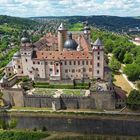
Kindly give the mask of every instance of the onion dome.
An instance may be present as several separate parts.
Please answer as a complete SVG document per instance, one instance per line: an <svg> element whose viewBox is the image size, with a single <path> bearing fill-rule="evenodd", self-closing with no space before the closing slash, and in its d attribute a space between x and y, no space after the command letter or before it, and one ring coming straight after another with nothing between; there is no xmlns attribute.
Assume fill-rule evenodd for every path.
<svg viewBox="0 0 140 140"><path fill-rule="evenodd" d="M71 50L76 50L78 45L76 41L73 39L72 38L72 33L69 33L68 39L65 41L64 45L64 49Z"/></svg>
<svg viewBox="0 0 140 140"><path fill-rule="evenodd" d="M16 52L13 56L13 58L20 58L21 56L20 52Z"/></svg>
<svg viewBox="0 0 140 140"><path fill-rule="evenodd" d="M21 43L24 43L22 44L26 43L30 43L30 39L26 38L28 37L25 37L21 38Z"/></svg>
<svg viewBox="0 0 140 140"><path fill-rule="evenodd" d="M22 36L21 41L22 44L29 43L30 43L30 39L27 37L29 36L26 30L24 30L22 34L23 38Z"/></svg>

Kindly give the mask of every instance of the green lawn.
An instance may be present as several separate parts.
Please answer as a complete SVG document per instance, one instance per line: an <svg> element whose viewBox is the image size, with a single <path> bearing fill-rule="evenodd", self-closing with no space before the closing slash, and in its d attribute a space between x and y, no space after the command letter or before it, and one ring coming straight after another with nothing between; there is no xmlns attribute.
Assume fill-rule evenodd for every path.
<svg viewBox="0 0 140 140"><path fill-rule="evenodd" d="M51 96L55 95L55 92L58 90L52 89L40 88L36 88L34 92L34 94L48 95Z"/></svg>
<svg viewBox="0 0 140 140"><path fill-rule="evenodd" d="M63 95L67 95L74 96L72 95L79 96L84 96L85 95L85 91L83 90L78 90L74 89L76 90L72 90L66 89L68 90L63 90Z"/></svg>
<svg viewBox="0 0 140 140"><path fill-rule="evenodd" d="M75 24L71 26L73 27L70 27L70 31L82 31L84 27L82 23L75 23Z"/></svg>
<svg viewBox="0 0 140 140"><path fill-rule="evenodd" d="M60 94L61 93L63 94L61 95L75 96L85 96L85 94L86 90L74 89L59 89ZM45 95L52 96L56 94L55 92L58 91L58 89L54 89L40 88L36 88L34 92L33 93L37 95Z"/></svg>

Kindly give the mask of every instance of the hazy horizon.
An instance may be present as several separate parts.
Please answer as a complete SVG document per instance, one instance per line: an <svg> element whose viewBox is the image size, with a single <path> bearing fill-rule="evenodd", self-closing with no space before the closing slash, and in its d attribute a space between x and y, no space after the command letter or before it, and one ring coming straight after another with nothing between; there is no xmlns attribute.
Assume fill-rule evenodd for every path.
<svg viewBox="0 0 140 140"><path fill-rule="evenodd" d="M0 15L6 15L20 17L35 17L54 16L58 16L56 17L63 16L75 16L79 15L80 16L99 15L105 15L116 16L125 17L140 16L139 14L140 12L140 0L39 0L0 0Z"/></svg>

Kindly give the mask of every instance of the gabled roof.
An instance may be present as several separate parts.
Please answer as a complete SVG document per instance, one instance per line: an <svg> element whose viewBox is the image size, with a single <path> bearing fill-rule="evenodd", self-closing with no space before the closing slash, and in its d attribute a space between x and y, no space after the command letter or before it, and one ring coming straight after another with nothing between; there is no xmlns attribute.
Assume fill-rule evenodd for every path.
<svg viewBox="0 0 140 140"><path fill-rule="evenodd" d="M63 23L62 22L58 28L58 31L62 31L67 29L65 28Z"/></svg>
<svg viewBox="0 0 140 140"><path fill-rule="evenodd" d="M103 45L102 41L98 38L94 43L93 45L96 46L103 46Z"/></svg>

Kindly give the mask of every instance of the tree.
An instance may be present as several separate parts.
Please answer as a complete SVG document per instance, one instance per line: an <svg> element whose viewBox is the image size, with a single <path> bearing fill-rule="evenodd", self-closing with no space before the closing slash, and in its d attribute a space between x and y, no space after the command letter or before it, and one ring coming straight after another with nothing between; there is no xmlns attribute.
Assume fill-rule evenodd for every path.
<svg viewBox="0 0 140 140"><path fill-rule="evenodd" d="M126 64L130 64L134 61L133 60L132 54L128 53L126 53L124 57L123 63L124 62Z"/></svg>
<svg viewBox="0 0 140 140"><path fill-rule="evenodd" d="M129 95L127 99L127 105L130 109L135 110L136 110L140 109L140 92L137 90L132 90Z"/></svg>
<svg viewBox="0 0 140 140"><path fill-rule="evenodd" d="M130 64L126 65L126 67L124 68L124 72L128 77L129 80L134 81L138 80L140 75L140 66L136 64Z"/></svg>
<svg viewBox="0 0 140 140"><path fill-rule="evenodd" d="M109 63L109 67L114 71L118 71L119 70L121 66L120 62L116 59L114 58L116 57L112 57Z"/></svg>
<svg viewBox="0 0 140 140"><path fill-rule="evenodd" d="M140 65L140 55L136 56L136 58L135 63L139 65Z"/></svg>

